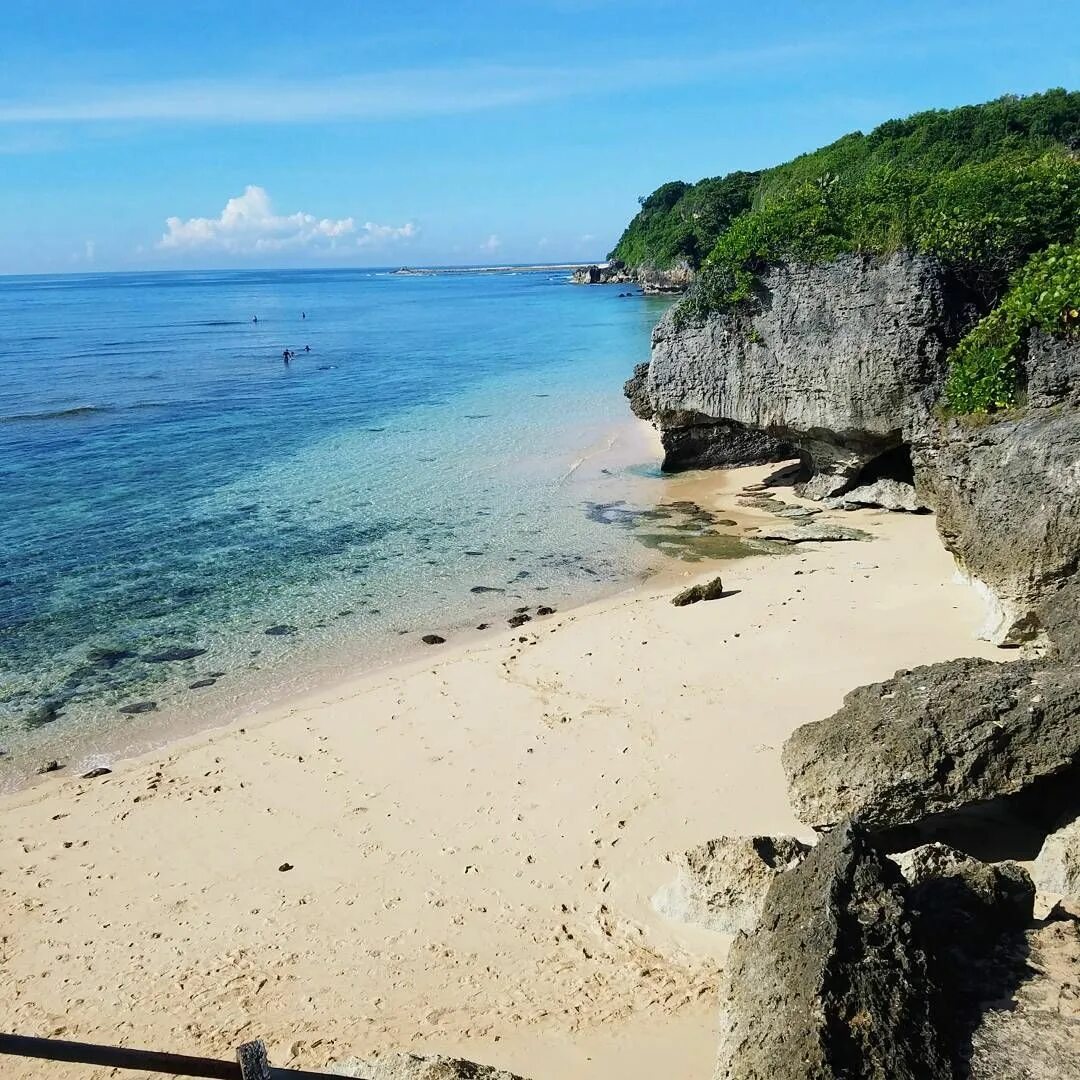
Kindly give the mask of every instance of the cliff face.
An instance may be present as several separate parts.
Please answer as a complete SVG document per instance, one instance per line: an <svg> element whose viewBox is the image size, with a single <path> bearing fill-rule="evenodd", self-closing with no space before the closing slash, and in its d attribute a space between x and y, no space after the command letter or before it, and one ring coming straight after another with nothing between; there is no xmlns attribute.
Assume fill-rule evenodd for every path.
<svg viewBox="0 0 1080 1080"><path fill-rule="evenodd" d="M697 418L695 427L724 420L764 431L797 447L815 474L810 493L823 497L849 489L872 462L909 441L914 432L925 428L944 382L947 352L977 313L969 295L930 257L902 253L883 259L848 255L826 265L782 265L764 274L765 296L761 312L751 317L724 313L711 316L703 325L679 327L671 311L654 330L652 356L639 397L646 399L659 430L668 434L685 426L687 415Z"/></svg>

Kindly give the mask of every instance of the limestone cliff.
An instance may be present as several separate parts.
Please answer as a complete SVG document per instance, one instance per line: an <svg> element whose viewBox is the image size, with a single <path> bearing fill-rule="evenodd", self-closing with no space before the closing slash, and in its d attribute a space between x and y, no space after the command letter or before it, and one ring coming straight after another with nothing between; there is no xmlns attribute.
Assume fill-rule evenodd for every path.
<svg viewBox="0 0 1080 1080"><path fill-rule="evenodd" d="M828 497L853 486L874 462L907 443L915 431L925 428L944 382L947 353L978 311L969 293L932 258L903 252L884 259L851 255L820 265L784 264L764 272L762 306L756 314L719 313L696 325L680 325L676 311L669 312L654 330L651 360L636 396L667 436L686 428L731 423L759 430L797 447L815 476L811 493ZM705 446L699 460L685 464L706 464L718 449Z"/></svg>

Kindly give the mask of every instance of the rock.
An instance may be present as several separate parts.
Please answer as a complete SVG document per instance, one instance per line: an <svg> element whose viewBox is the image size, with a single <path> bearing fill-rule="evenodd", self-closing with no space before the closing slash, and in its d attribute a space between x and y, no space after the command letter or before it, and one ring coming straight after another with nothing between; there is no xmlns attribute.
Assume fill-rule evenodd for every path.
<svg viewBox="0 0 1080 1080"><path fill-rule="evenodd" d="M546 616L554 614L556 610L552 607L548 606L541 606L536 609L536 616Z"/></svg>
<svg viewBox="0 0 1080 1080"><path fill-rule="evenodd" d="M969 950L976 942L992 942L1009 927L1025 929L1033 917L1035 888L1027 871L1014 862L986 863L941 843L931 843L892 856L911 887L908 900L925 925L934 924L933 936L943 945L961 944Z"/></svg>
<svg viewBox="0 0 1080 1080"><path fill-rule="evenodd" d="M719 837L690 849L676 858L677 874L675 881L658 892L653 899L653 906L661 914L676 920L700 925L708 929L730 934L741 930L748 931L757 926L769 886L776 876L797 866L811 848L791 836Z"/></svg>
<svg viewBox="0 0 1080 1080"><path fill-rule="evenodd" d="M797 504L790 504L774 511L776 516L791 519L800 520L804 520L821 513L820 509L807 507Z"/></svg>
<svg viewBox="0 0 1080 1080"><path fill-rule="evenodd" d="M677 594L672 599L672 604L678 607L685 606L703 601L719 599L724 596L722 578L718 576L708 582L688 587Z"/></svg>
<svg viewBox="0 0 1080 1080"><path fill-rule="evenodd" d="M81 779L88 780L111 774L112 770L107 767L100 766L91 769L81 775Z"/></svg>
<svg viewBox="0 0 1080 1080"><path fill-rule="evenodd" d="M653 419L653 410L648 397L647 386L649 365L647 361L636 365L630 378L624 383L624 394L628 400L632 412L639 418L647 421Z"/></svg>
<svg viewBox="0 0 1080 1080"><path fill-rule="evenodd" d="M287 872L291 871L294 867L292 863L287 862L283 862L278 868L279 872Z"/></svg>
<svg viewBox="0 0 1080 1080"><path fill-rule="evenodd" d="M571 281L575 284L617 284L633 282L633 274L620 260L612 260L607 263L584 266L576 268L571 272Z"/></svg>
<svg viewBox="0 0 1080 1080"><path fill-rule="evenodd" d="M1054 922L1029 930L1011 950L1011 959L1017 974L1010 992L993 996L998 987L990 985L982 1012L970 1037L969 1060L961 1075L974 1080L1080 1080L1080 1004L1076 988L1076 972L1080 970L1080 924L1072 920Z"/></svg>
<svg viewBox="0 0 1080 1080"><path fill-rule="evenodd" d="M474 594L499 593L505 592L505 588L480 585L470 587L470 592Z"/></svg>
<svg viewBox="0 0 1080 1080"><path fill-rule="evenodd" d="M1039 666L1027 660L1002 665L979 659L961 659L900 672L885 682L860 687L846 694L842 708L829 718L799 727L783 746L782 761L796 815L814 828L827 828L849 817L874 830L918 823L930 815L1022 791L1041 778L1062 773L1080 756L1080 670Z"/></svg>
<svg viewBox="0 0 1080 1080"><path fill-rule="evenodd" d="M205 677L194 681L188 685L188 689L194 689L205 688L216 684L216 678Z"/></svg>
<svg viewBox="0 0 1080 1080"><path fill-rule="evenodd" d="M484 622L476 625L476 630L485 630L489 628L491 624Z"/></svg>
<svg viewBox="0 0 1080 1080"><path fill-rule="evenodd" d="M1080 538L1080 412L1074 410L1031 410L1016 419L1000 419L982 423L950 421L912 444L919 496L936 511L939 533L962 569L987 595L991 610L981 636L999 643L1007 639L1014 627L1030 618L1033 611L1077 572Z"/></svg>
<svg viewBox="0 0 1080 1080"><path fill-rule="evenodd" d="M870 534L858 529L826 524L805 524L793 527L773 527L762 529L759 535L761 539L778 540L793 544L811 542L867 541L874 539Z"/></svg>
<svg viewBox="0 0 1080 1080"><path fill-rule="evenodd" d="M830 509L843 509L848 510L866 507L876 507L892 511L915 513L925 511L929 508L918 498L914 485L896 479L882 478L872 483L845 491L840 494L824 500L824 505Z"/></svg>
<svg viewBox="0 0 1080 1080"><path fill-rule="evenodd" d="M62 716L63 702L48 699L24 715L23 720L24 726L28 728L36 728L54 722Z"/></svg>
<svg viewBox="0 0 1080 1080"><path fill-rule="evenodd" d="M1032 876L1036 886L1041 891L1055 894L1066 898L1073 903L1080 904L1080 816L1075 816L1047 836L1032 866Z"/></svg>
<svg viewBox="0 0 1080 1080"><path fill-rule="evenodd" d="M37 770L38 775L45 775L63 769L64 765L56 760L50 760L43 763Z"/></svg>
<svg viewBox="0 0 1080 1080"><path fill-rule="evenodd" d="M883 1080L951 1080L953 1074L944 1042L935 1022L936 993L907 898L907 888L896 866L876 850L864 832L847 823L827 835L796 868L775 878L765 900L760 927L751 934L739 934L732 944L722 977L720 1049L716 1080L833 1080L838 1077Z"/></svg>
<svg viewBox="0 0 1080 1080"><path fill-rule="evenodd" d="M424 644L431 645L438 645L446 642L445 638L437 634L431 633L422 636L421 640Z"/></svg>
<svg viewBox="0 0 1080 1080"><path fill-rule="evenodd" d="M263 630L265 635L272 636L288 636L293 635L299 632L297 627L290 624L277 624Z"/></svg>
<svg viewBox="0 0 1080 1080"><path fill-rule="evenodd" d="M87 662L110 670L126 659L134 659L137 653L124 649L101 648L94 648L87 653Z"/></svg>
<svg viewBox="0 0 1080 1080"><path fill-rule="evenodd" d="M1080 409L1080 339L1059 337L1037 329L1031 333L1020 363L1021 384L1029 408L1048 408L1061 405Z"/></svg>
<svg viewBox="0 0 1080 1080"><path fill-rule="evenodd" d="M145 655L141 658L148 662L156 663L175 662L189 660L205 654L208 649L196 647L176 647Z"/></svg>
<svg viewBox="0 0 1080 1080"><path fill-rule="evenodd" d="M832 495L851 483L877 458L902 446L927 424L944 383L948 351L978 313L970 294L933 257L900 252L885 258L848 254L815 266L791 263L771 267L762 276L764 295L759 314L717 313L698 325L679 325L677 313L668 312L654 330L651 358L643 393L661 432L679 426L677 418L690 414L713 422L733 421L796 445L812 471L836 478L820 495Z"/></svg>
<svg viewBox="0 0 1080 1080"><path fill-rule="evenodd" d="M689 414L666 414L660 432L664 456L661 467L664 472L677 472L689 469L742 467L784 461L797 455L792 444L766 433L732 421L718 421Z"/></svg>
<svg viewBox="0 0 1080 1080"><path fill-rule="evenodd" d="M424 1056L408 1053L404 1054L387 1054L362 1060L355 1058L333 1063L329 1066L331 1075L347 1077L361 1077L365 1080L524 1080L521 1076L465 1060L447 1057L440 1055Z"/></svg>
<svg viewBox="0 0 1080 1080"><path fill-rule="evenodd" d="M634 280L639 284L646 295L659 295L684 292L694 279L694 271L687 261L683 260L663 269L647 265L637 266L633 272Z"/></svg>
<svg viewBox="0 0 1080 1080"><path fill-rule="evenodd" d="M146 713L157 709L157 703L154 701L142 701L123 706L118 709L119 713L132 715Z"/></svg>
<svg viewBox="0 0 1080 1080"><path fill-rule="evenodd" d="M1042 636L1052 659L1058 661L1080 662L1080 620L1076 617L1080 608L1080 574L1075 574L1056 591L1050 594L1033 613L1023 637L1028 638L1038 635Z"/></svg>
<svg viewBox="0 0 1080 1080"><path fill-rule="evenodd" d="M524 612L520 612L511 616L507 621L508 625L513 628L517 628L527 622L531 621L531 616Z"/></svg>

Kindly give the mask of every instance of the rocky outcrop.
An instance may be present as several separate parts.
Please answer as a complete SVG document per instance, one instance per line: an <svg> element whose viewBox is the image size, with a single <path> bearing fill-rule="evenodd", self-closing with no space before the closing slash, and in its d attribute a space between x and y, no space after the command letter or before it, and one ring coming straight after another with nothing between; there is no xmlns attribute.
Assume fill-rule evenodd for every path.
<svg viewBox="0 0 1080 1080"><path fill-rule="evenodd" d="M1005 641L1016 626L1029 618L1034 608L1080 569L1080 410L1060 409L1030 409L1022 416L980 423L953 420L934 428L915 441L912 452L920 497L936 510L940 535L964 572L986 591L990 614L981 634L992 641Z"/></svg>
<svg viewBox="0 0 1080 1080"><path fill-rule="evenodd" d="M1046 838L1032 868L1033 879L1040 890L1066 898L1073 904L1080 905L1080 815L1064 823Z"/></svg>
<svg viewBox="0 0 1080 1080"><path fill-rule="evenodd" d="M652 355L643 391L650 413L662 432L675 429L694 416L696 423L733 421L796 445L817 475L809 494L826 498L854 485L875 460L903 445L927 425L944 382L947 352L977 312L969 294L931 257L900 252L886 259L850 255L822 265L785 264L768 269L762 276L763 300L758 314L715 314L699 325L680 325L675 312L669 312L654 330Z"/></svg>
<svg viewBox="0 0 1080 1080"><path fill-rule="evenodd" d="M1080 409L1080 342L1074 337L1070 339L1053 336L1040 329L1030 335L1020 361L1020 383L1029 408L1048 408L1059 404Z"/></svg>
<svg viewBox="0 0 1080 1080"><path fill-rule="evenodd" d="M666 268L643 265L635 268L634 279L647 295L675 294L684 292L688 289L694 278L694 272L689 263L683 261Z"/></svg>
<svg viewBox="0 0 1080 1080"><path fill-rule="evenodd" d="M875 507L898 512L918 513L928 509L924 502L918 497L914 485L897 479L883 478L866 485L856 487L841 494L824 500L825 508L851 510L869 507Z"/></svg>
<svg viewBox="0 0 1080 1080"><path fill-rule="evenodd" d="M809 846L789 836L717 837L674 858L677 868L676 879L653 897L653 906L659 913L678 921L696 924L711 930L730 934L754 929L758 924L769 887L777 876L796 867L810 850Z"/></svg>
<svg viewBox="0 0 1080 1080"><path fill-rule="evenodd" d="M759 929L736 937L726 963L721 991L721 1038L716 1080L833 1080L840 1077L904 1080L951 1080L952 1070L944 1039L936 1020L937 996L918 929L907 901L907 888L897 867L876 849L864 833L848 824L825 837L798 867L775 878L766 899Z"/></svg>
<svg viewBox="0 0 1080 1080"><path fill-rule="evenodd" d="M387 1054L362 1060L358 1058L344 1060L330 1065L331 1075L361 1078L365 1080L524 1080L518 1075L468 1061L439 1055L425 1056L409 1053Z"/></svg>
<svg viewBox="0 0 1080 1080"><path fill-rule="evenodd" d="M1042 666L1030 661L997 664L977 659L963 659L898 673L890 680L852 690L834 716L798 728L785 744L782 757L791 799L799 818L816 829L826 828L851 817L868 828L882 830L919 822L931 815L1021 792L1042 779L1062 773L1080 761L1080 670L1072 667Z"/></svg>
<svg viewBox="0 0 1080 1080"><path fill-rule="evenodd" d="M618 260L612 260L607 263L590 265L574 268L569 279L575 284L618 284L631 283L635 280L632 270Z"/></svg>

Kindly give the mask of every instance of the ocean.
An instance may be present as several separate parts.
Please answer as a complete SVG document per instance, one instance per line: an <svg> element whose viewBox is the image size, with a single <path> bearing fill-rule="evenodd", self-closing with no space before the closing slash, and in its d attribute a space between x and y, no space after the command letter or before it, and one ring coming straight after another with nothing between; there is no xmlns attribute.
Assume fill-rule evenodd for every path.
<svg viewBox="0 0 1080 1080"><path fill-rule="evenodd" d="M666 304L613 286L573 287L562 270L414 275L364 269L71 275L0 278L0 506L4 555L0 590L0 787L20 783L46 756L90 760L93 753L149 745L167 715L223 715L259 693L268 699L298 685L322 663L345 669L421 651L427 632L452 639L484 622L501 627L516 608L584 600L646 571L648 551L626 524L636 481L656 475L656 454L630 416L620 388L636 362L647 359L650 331Z"/></svg>

